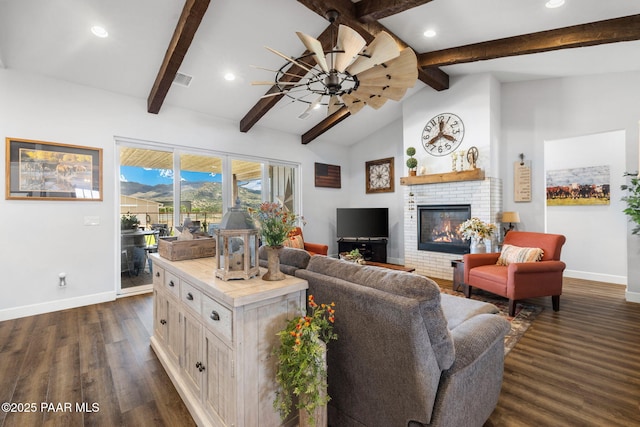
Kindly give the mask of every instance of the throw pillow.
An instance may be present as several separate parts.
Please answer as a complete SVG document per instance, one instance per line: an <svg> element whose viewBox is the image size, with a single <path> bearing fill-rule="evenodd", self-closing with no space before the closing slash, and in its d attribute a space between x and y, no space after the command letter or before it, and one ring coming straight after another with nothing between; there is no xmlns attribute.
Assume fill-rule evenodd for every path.
<svg viewBox="0 0 640 427"><path fill-rule="evenodd" d="M499 265L506 266L512 263L536 262L541 260L544 253L542 249L538 248L519 247L511 245L505 244L502 249L500 256L496 264Z"/></svg>
<svg viewBox="0 0 640 427"><path fill-rule="evenodd" d="M289 237L283 242L284 246L300 249L304 249L304 243L302 235L298 235L300 234Z"/></svg>

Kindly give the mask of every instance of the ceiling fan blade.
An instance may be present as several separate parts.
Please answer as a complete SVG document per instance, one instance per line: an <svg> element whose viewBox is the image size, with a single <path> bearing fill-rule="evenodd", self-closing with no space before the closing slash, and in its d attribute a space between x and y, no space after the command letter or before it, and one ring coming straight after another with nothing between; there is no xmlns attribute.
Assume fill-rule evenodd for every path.
<svg viewBox="0 0 640 427"><path fill-rule="evenodd" d="M396 101L400 101L406 93L407 89L406 87L375 86L359 85L357 89L354 91L356 94L373 95L379 96Z"/></svg>
<svg viewBox="0 0 640 427"><path fill-rule="evenodd" d="M361 100L350 94L343 94L341 97L343 102L350 113L354 115L360 111L367 104Z"/></svg>
<svg viewBox="0 0 640 427"><path fill-rule="evenodd" d="M300 32L296 32L296 33L302 42L309 51L313 53L317 63L324 72L329 72L329 70L321 43L316 39L310 36Z"/></svg>
<svg viewBox="0 0 640 427"><path fill-rule="evenodd" d="M329 102L328 109L328 115L330 115L334 113L339 110L342 106L343 104L340 100L340 98L336 95L332 95Z"/></svg>
<svg viewBox="0 0 640 427"><path fill-rule="evenodd" d="M268 93L260 97L262 98L260 99L267 98L275 96L284 95L289 91L284 91L280 92Z"/></svg>
<svg viewBox="0 0 640 427"><path fill-rule="evenodd" d="M278 70L274 70L254 65L250 65L250 67L257 69L262 69L260 70L268 71L274 73L279 73L283 75L287 75L292 77L296 77L301 79L306 77L296 74L284 72Z"/></svg>
<svg viewBox="0 0 640 427"><path fill-rule="evenodd" d="M361 54L366 56L358 56L356 59L347 69L350 74L355 75L374 66L392 60L400 55L400 50L394 39L387 33L383 31L378 34L369 46L365 47Z"/></svg>
<svg viewBox="0 0 640 427"><path fill-rule="evenodd" d="M301 84L300 82L284 82L280 81L276 82L272 81L255 81L251 82L251 85L283 85L281 86L287 85L291 86L300 85L306 85L306 83Z"/></svg>
<svg viewBox="0 0 640 427"><path fill-rule="evenodd" d="M360 34L351 28L341 24L338 31L337 50L342 50L345 52L335 54L335 59L334 68L340 72L343 72L353 61L356 56L365 47L366 42Z"/></svg>
<svg viewBox="0 0 640 427"><path fill-rule="evenodd" d="M364 71L357 75L358 79L362 85L369 86L386 86L406 88L413 87L418 76L417 63L417 57L411 48L405 48L398 57L387 62Z"/></svg>
<svg viewBox="0 0 640 427"><path fill-rule="evenodd" d="M276 50L269 47L265 46L265 48L273 53L294 64L307 71L311 71L311 68L308 67L292 58L291 58L280 52Z"/></svg>
<svg viewBox="0 0 640 427"><path fill-rule="evenodd" d="M366 100L367 105L377 110L378 109L380 108L386 103L387 99L379 96L371 96Z"/></svg>

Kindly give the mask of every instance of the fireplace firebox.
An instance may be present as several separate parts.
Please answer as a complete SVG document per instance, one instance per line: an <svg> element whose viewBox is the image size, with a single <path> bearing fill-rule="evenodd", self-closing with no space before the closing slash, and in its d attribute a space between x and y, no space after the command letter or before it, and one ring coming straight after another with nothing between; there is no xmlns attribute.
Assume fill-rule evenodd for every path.
<svg viewBox="0 0 640 427"><path fill-rule="evenodd" d="M417 207L418 213L418 249L426 251L460 254L470 253L470 242L463 239L461 235L457 230L458 226L463 222L471 218L471 205L420 205Z"/></svg>

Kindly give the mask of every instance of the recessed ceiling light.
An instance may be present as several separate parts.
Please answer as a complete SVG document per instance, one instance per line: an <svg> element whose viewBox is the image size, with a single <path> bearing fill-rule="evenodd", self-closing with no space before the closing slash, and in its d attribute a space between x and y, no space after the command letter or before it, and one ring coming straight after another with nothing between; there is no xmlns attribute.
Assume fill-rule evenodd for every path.
<svg viewBox="0 0 640 427"><path fill-rule="evenodd" d="M432 29L428 30L427 30L422 34L426 37L430 38L436 36L436 31Z"/></svg>
<svg viewBox="0 0 640 427"><path fill-rule="evenodd" d="M97 26L91 26L91 32L96 36L101 38L105 38L108 37L108 33L106 29L103 27L95 25Z"/></svg>
<svg viewBox="0 0 640 427"><path fill-rule="evenodd" d="M236 76L232 73L229 72L224 75L225 80L230 81L231 81L235 80Z"/></svg>
<svg viewBox="0 0 640 427"><path fill-rule="evenodd" d="M548 8L555 8L563 6L565 2L565 0L548 0L545 5Z"/></svg>

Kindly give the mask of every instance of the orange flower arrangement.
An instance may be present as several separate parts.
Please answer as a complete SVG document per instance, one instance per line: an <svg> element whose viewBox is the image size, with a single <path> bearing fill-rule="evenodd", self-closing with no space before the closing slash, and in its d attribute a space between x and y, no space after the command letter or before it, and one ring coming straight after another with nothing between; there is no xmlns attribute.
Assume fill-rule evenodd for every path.
<svg viewBox="0 0 640 427"><path fill-rule="evenodd" d="M310 416L310 422L315 423L313 413L316 408L325 405L331 399L326 392L325 346L330 340L337 339L337 335L333 331L333 325L335 321L335 303L325 304L317 304L313 295L309 295L307 303L309 310L306 314L288 321L287 326L281 331L277 333L280 339L280 346L275 349L274 353L278 358L278 364L276 378L279 388L273 405L280 413L283 421L290 414L293 404L293 395L297 396L297 409L305 409Z"/></svg>

